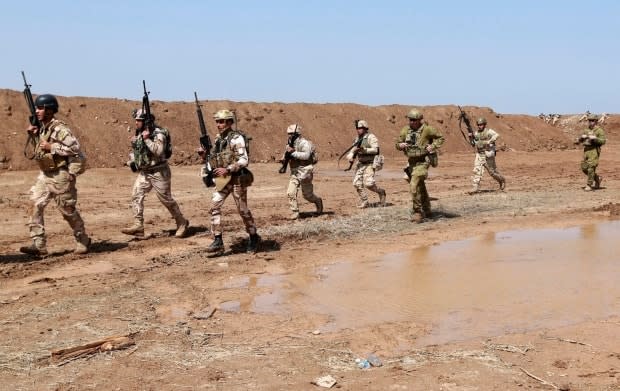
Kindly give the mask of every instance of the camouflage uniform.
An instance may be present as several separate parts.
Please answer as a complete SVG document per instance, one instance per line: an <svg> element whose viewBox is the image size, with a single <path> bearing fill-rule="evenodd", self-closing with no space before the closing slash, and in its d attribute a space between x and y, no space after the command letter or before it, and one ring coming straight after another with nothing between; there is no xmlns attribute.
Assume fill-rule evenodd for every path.
<svg viewBox="0 0 620 391"><path fill-rule="evenodd" d="M476 130L473 135L476 152L473 171L473 192L478 192L480 183L485 168L488 171L491 177L495 179L499 184L501 189L503 190L505 186L505 179L497 170L495 158L496 156L496 147L495 143L499 136L497 132L492 129L486 127L482 130Z"/></svg>
<svg viewBox="0 0 620 391"><path fill-rule="evenodd" d="M53 199L62 215L72 229L76 242L76 253L86 253L90 244L90 239L85 231L84 222L76 206L77 202L76 176L84 171L85 160L78 141L67 126L60 120L54 118L39 130L38 141L46 141L51 144L50 152L43 151L38 143L35 148L35 158L39 165L41 171L34 186L30 190L31 195L30 199L34 202L34 209L29 224L30 236L33 240L33 246L20 248L21 252L40 255L47 254L44 224L44 210L48 203Z"/></svg>
<svg viewBox="0 0 620 391"><path fill-rule="evenodd" d="M221 236L223 232L221 224L221 209L227 197L232 193L238 212L242 219L247 233L251 235L256 235L256 226L247 202L247 188L253 181L252 175L246 168L249 162L249 160L243 135L237 131L229 129L222 134L217 134L214 144L212 167L215 169L221 167L226 168L230 174L227 178L227 183L221 187L218 177L215 178L216 182L216 188L212 196L212 202L210 210L211 218L211 229L214 236Z"/></svg>
<svg viewBox="0 0 620 391"><path fill-rule="evenodd" d="M361 202L357 207L364 208L368 206L368 195L365 188L378 194L380 199L380 205L384 207L386 194L385 190L378 187L375 180L375 168L373 164L375 158L379 153L379 143L377 137L373 134L366 131L362 136L360 148L357 152L357 158L358 162L356 166L356 171L353 180L353 185L357 192ZM353 161L353 150L347 157L349 161Z"/></svg>
<svg viewBox="0 0 620 391"><path fill-rule="evenodd" d="M291 173L287 190L287 195L290 208L292 212L290 219L297 219L299 216L299 209L297 199L298 190L301 187L303 197L310 203L314 203L318 214L322 214L323 206L322 199L314 194L313 187L313 173L314 167L313 163L314 151L314 146L310 141L298 135L293 145L294 150L291 154L291 158L289 164ZM297 125L292 125L288 128L300 133L301 127Z"/></svg>
<svg viewBox="0 0 620 391"><path fill-rule="evenodd" d="M411 214L414 221L421 222L425 216L431 216L431 205L428 193L425 184L425 180L428 174L428 168L436 157L427 151L429 144L435 152L444 143L444 138L439 131L425 123L420 123L420 125L416 130L407 125L401 129L398 139L396 141L396 150L402 150L408 158L408 166L406 172L409 177L410 191L412 202ZM413 109L408 116L411 119L423 119L421 114ZM406 143L408 147L401 149L399 144Z"/></svg>
<svg viewBox="0 0 620 391"><path fill-rule="evenodd" d="M581 169L583 173L587 175L587 184L584 189L587 191L600 188L600 183L602 179L596 172L599 161L601 150L601 146L606 143L606 136L604 131L596 122L599 118L594 115L588 116L589 126L576 142L583 143L584 149L583 159L581 163Z"/></svg>
<svg viewBox="0 0 620 391"><path fill-rule="evenodd" d="M140 236L144 235L144 200L148 192L154 190L158 199L167 209L175 220L177 228L175 236L180 237L184 236L189 225L189 221L185 219L177 203L171 195L171 171L165 154L166 138L168 131L156 126L149 137L145 139L142 135L137 136L132 143L132 162L139 172L133 186L131 204L134 221L134 225L121 231L126 234ZM142 114L139 110L137 115Z"/></svg>

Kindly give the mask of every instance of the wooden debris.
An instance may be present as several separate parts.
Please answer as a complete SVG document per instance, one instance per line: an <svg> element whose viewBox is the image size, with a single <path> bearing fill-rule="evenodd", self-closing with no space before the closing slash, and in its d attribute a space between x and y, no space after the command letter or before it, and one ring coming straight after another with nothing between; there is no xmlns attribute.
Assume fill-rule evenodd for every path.
<svg viewBox="0 0 620 391"><path fill-rule="evenodd" d="M64 349L55 350L51 352L51 362L56 363L60 366L77 359L86 357L97 353L123 349L134 345L133 335L125 335L121 336L113 336L97 341L86 344Z"/></svg>
<svg viewBox="0 0 620 391"><path fill-rule="evenodd" d="M489 349L491 349L510 352L515 353L519 353L523 355L524 355L528 352L527 351L531 350L531 347L527 346L517 346L506 344L499 344L485 343L484 346Z"/></svg>
<svg viewBox="0 0 620 391"><path fill-rule="evenodd" d="M526 375L540 382L541 384L549 386L554 388L555 389L559 390L559 387L552 383L538 377L529 372L523 368L521 367L519 367Z"/></svg>
<svg viewBox="0 0 620 391"><path fill-rule="evenodd" d="M545 336L546 339L552 340L556 340L564 342L586 346L590 347L594 347L592 345L574 340L555 337Z"/></svg>

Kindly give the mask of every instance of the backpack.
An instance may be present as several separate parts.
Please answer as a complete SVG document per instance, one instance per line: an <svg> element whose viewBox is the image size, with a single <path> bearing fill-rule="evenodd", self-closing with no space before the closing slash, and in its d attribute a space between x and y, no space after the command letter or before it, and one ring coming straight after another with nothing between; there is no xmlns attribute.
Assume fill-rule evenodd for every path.
<svg viewBox="0 0 620 391"><path fill-rule="evenodd" d="M172 155L172 146L171 137L169 132L168 129L164 128L156 128L155 132L153 133L158 133L162 134L165 138L164 151L164 155L166 159L169 159Z"/></svg>
<svg viewBox="0 0 620 391"><path fill-rule="evenodd" d="M318 160L318 155L314 146L315 145L313 145L310 157L311 164L313 164L314 165L318 163L319 159Z"/></svg>

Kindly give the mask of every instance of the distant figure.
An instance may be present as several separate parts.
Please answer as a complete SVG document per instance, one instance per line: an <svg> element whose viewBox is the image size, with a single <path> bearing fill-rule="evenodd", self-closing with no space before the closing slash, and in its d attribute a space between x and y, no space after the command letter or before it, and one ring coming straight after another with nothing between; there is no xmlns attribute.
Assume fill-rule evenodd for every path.
<svg viewBox="0 0 620 391"><path fill-rule="evenodd" d="M552 126L555 126L559 120L560 119L560 115L558 114L553 114L552 119L552 123L551 121Z"/></svg>
<svg viewBox="0 0 620 391"><path fill-rule="evenodd" d="M587 175L587 184L583 189L586 191L591 191L595 189L599 189L602 178L595 172L598 165L601 151L601 146L606 143L606 138L604 130L598 125L599 117L594 114L590 114L587 118L588 124L588 128L584 130L583 134L575 141L575 144L583 144L583 159L581 163L582 172Z"/></svg>
<svg viewBox="0 0 620 391"><path fill-rule="evenodd" d="M583 122L587 120L587 119L590 115L590 113L588 109L579 119L578 122Z"/></svg>
<svg viewBox="0 0 620 391"><path fill-rule="evenodd" d="M370 132L367 121L358 119L355 123L357 135L356 146L349 153L347 157L351 164L357 159L357 165L353 181L353 185L359 197L360 201L358 208L363 209L369 206L367 189L378 194L380 206L385 206L386 200L386 191L376 185L375 176L375 172L382 168L382 157L380 154L379 142L376 136Z"/></svg>
<svg viewBox="0 0 620 391"><path fill-rule="evenodd" d="M601 125L605 123L607 118L610 116L606 113L603 113L600 118L598 122L599 125Z"/></svg>
<svg viewBox="0 0 620 391"><path fill-rule="evenodd" d="M545 115L544 113L540 113L538 116L539 119L543 120L545 119Z"/></svg>
<svg viewBox="0 0 620 391"><path fill-rule="evenodd" d="M545 123L549 124L550 122L551 124L552 118L550 114L546 114L548 115L545 115L545 120L544 118Z"/></svg>
<svg viewBox="0 0 620 391"><path fill-rule="evenodd" d="M499 134L491 128L487 128L487 121L485 117L481 117L476 120L477 128L473 136L475 144L476 153L474 165L473 188L470 194L479 193L479 186L485 168L492 178L496 180L500 186L500 190L504 190L506 181L497 169L495 158L496 152L496 144Z"/></svg>

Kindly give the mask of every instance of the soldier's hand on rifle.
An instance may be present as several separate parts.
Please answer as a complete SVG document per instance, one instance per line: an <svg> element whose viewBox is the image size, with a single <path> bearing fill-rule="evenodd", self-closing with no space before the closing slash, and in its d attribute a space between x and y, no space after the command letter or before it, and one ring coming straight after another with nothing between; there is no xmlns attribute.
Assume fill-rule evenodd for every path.
<svg viewBox="0 0 620 391"><path fill-rule="evenodd" d="M427 152L429 153L433 153L435 150L434 146L432 144L428 144L426 147Z"/></svg>
<svg viewBox="0 0 620 391"><path fill-rule="evenodd" d="M213 172L215 176L226 176L229 172L227 168L225 167L218 167L220 168L216 168Z"/></svg>
<svg viewBox="0 0 620 391"><path fill-rule="evenodd" d="M594 134L590 135L587 137L591 140L595 140L597 139L596 135L592 135Z"/></svg>
<svg viewBox="0 0 620 391"><path fill-rule="evenodd" d="M399 150L405 150L407 147L407 143L403 142L399 143L398 146Z"/></svg>
<svg viewBox="0 0 620 391"><path fill-rule="evenodd" d="M142 131L142 134L141 132L143 138L146 139L150 137L150 131L147 129L146 129Z"/></svg>
<svg viewBox="0 0 620 391"><path fill-rule="evenodd" d="M46 152L50 152L52 144L44 140L42 140L39 145L41 150L45 151Z"/></svg>
<svg viewBox="0 0 620 391"><path fill-rule="evenodd" d="M26 130L28 133L34 135L38 133L38 127L34 126L35 125L30 125Z"/></svg>
<svg viewBox="0 0 620 391"><path fill-rule="evenodd" d="M287 145L286 150L286 152L291 153L295 151L295 148L291 147L292 146Z"/></svg>
<svg viewBox="0 0 620 391"><path fill-rule="evenodd" d="M205 153L206 151L201 147L200 147L195 150L195 152L204 160L205 158Z"/></svg>

